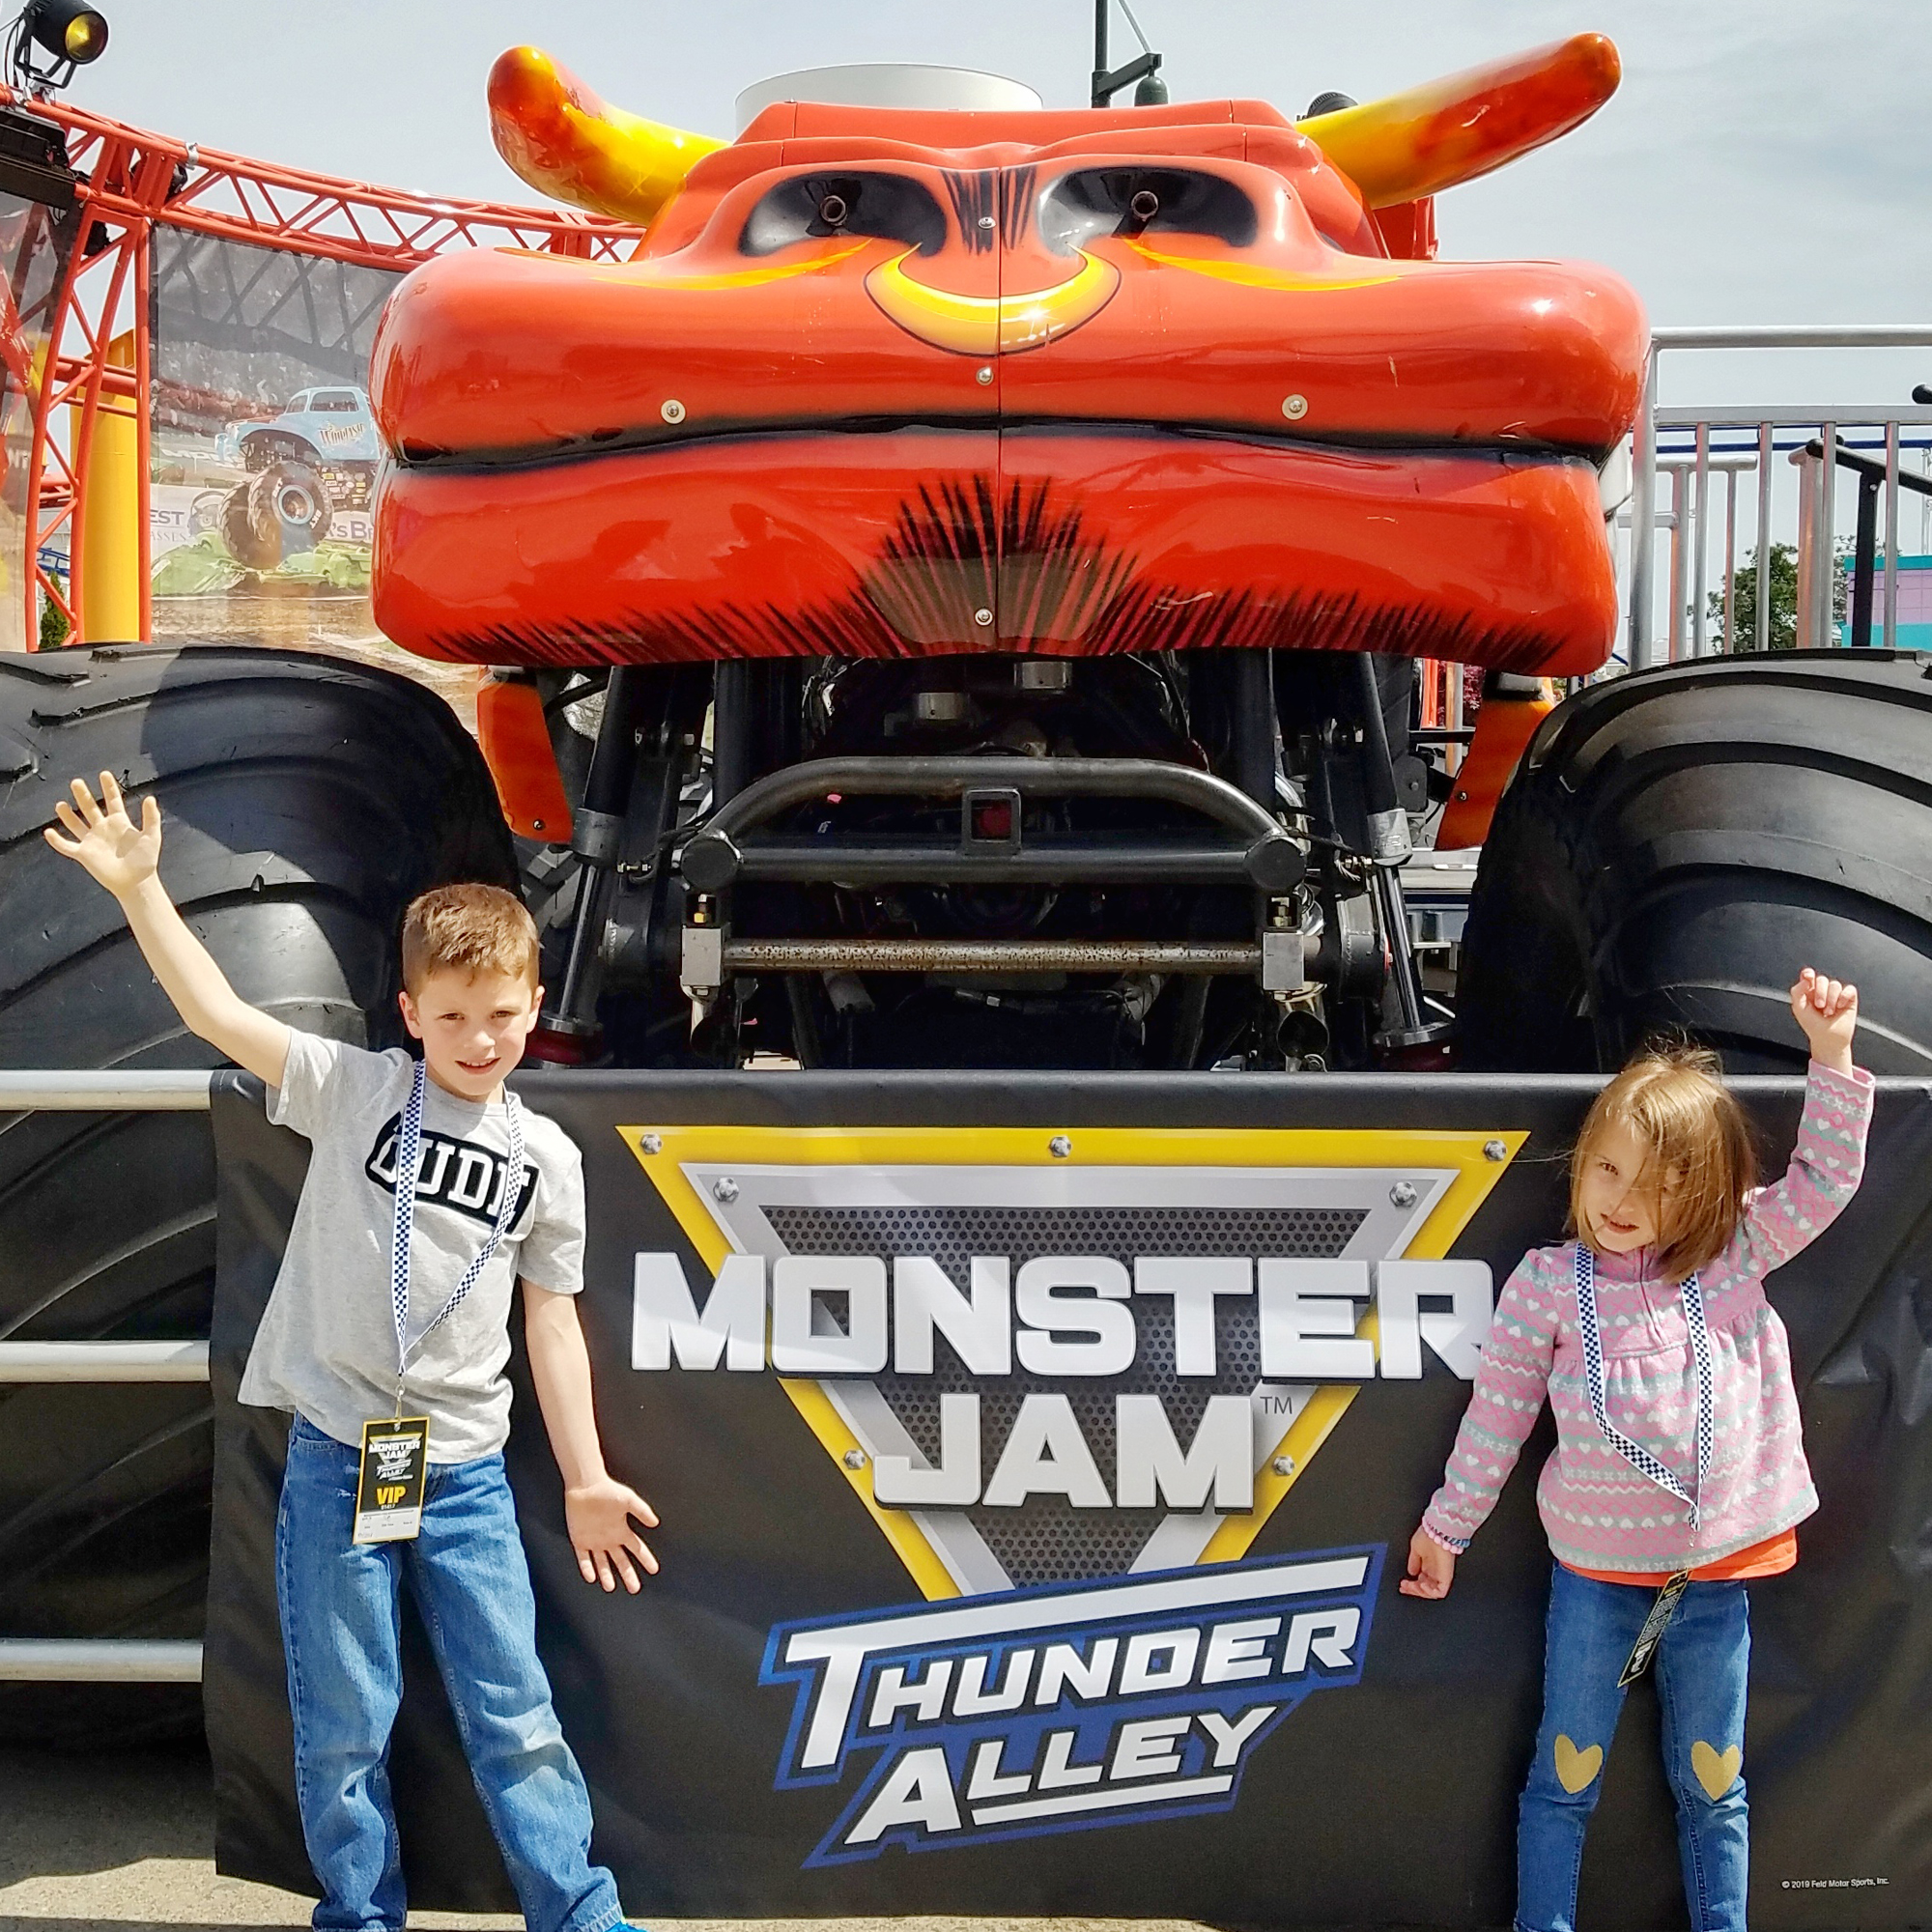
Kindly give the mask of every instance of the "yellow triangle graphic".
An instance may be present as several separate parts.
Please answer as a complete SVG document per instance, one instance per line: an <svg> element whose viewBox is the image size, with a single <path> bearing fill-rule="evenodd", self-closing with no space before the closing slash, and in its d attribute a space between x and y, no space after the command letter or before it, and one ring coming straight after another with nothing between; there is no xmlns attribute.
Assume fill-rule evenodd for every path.
<svg viewBox="0 0 1932 1932"><path fill-rule="evenodd" d="M783 1167L1054 1167L1378 1169L1421 1168L1452 1173L1453 1179L1405 1252L1407 1259L1442 1259L1520 1150L1527 1132L1353 1129L1083 1128L1067 1133L1071 1154L1055 1155L1052 1130L1039 1127L778 1127L708 1125L617 1127L703 1263L715 1276L731 1249L723 1229L684 1171L688 1166ZM816 1381L781 1377L781 1384L929 1601L954 1597L959 1588L910 1513L880 1507L872 1498L870 1463L852 1433ZM1333 1431L1358 1391L1353 1383L1320 1387L1267 1456L1256 1477L1253 1511L1226 1517L1197 1560L1214 1564L1239 1558ZM1358 1335L1378 1340L1373 1305L1358 1324ZM1290 1473L1276 1474L1273 1463L1287 1458Z"/></svg>

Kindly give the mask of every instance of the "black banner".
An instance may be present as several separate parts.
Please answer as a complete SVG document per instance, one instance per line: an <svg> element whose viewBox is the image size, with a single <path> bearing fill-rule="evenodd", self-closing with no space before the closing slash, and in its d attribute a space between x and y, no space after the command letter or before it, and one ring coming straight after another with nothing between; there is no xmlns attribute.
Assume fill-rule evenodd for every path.
<svg viewBox="0 0 1932 1932"><path fill-rule="evenodd" d="M1397 1595L1407 1541L1455 1434L1492 1282L1561 1228L1567 1149L1594 1083L1547 1077L773 1075L550 1075L518 1083L584 1151L590 1233L583 1311L609 1463L658 1507L663 1573L636 1599L584 1586L562 1530L560 1487L518 1352L510 1466L539 1601L539 1642L628 1912L683 1916L1074 1915L1277 1925L1505 1925L1513 1909L1515 1807L1537 1720L1549 1557L1533 1506L1548 1416L1442 1604ZM1932 1909L1929 1517L1932 1513L1932 1237L1921 1213L1932 1151L1932 1087L1884 1083L1865 1186L1844 1218L1770 1284L1792 1338L1822 1511L1802 1529L1798 1570L1754 1585L1748 1747L1755 1924L1796 1928L1919 1924ZM307 1155L236 1078L216 1099L222 1213L213 1363L219 1433L206 1684L222 1872L312 1890L297 1823L270 1554L284 1420L233 1399ZM391 1762L412 1905L457 1911L511 1906L419 1632ZM1583 1921L1662 1928L1685 1918L1653 1687L1633 1689L1583 1862ZM1744 1080L1773 1173L1789 1156L1801 1083Z"/></svg>

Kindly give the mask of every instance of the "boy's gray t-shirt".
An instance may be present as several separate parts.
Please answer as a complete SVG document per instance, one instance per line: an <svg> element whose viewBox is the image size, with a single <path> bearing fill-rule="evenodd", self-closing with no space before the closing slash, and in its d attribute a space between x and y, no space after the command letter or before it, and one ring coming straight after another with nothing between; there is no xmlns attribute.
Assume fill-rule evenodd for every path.
<svg viewBox="0 0 1932 1932"><path fill-rule="evenodd" d="M362 1423L395 1411L397 1350L390 1287L395 1171L401 1116L413 1078L413 1061L401 1049L379 1053L294 1031L281 1087L270 1094L270 1118L311 1140L313 1152L282 1264L239 1388L243 1404L296 1410L337 1441L358 1445ZM430 1081L426 1082L408 1321L411 1354L402 1411L430 1417L429 1461L465 1462L502 1449L509 1431L508 1316L518 1275L552 1293L580 1293L584 1217L581 1151L555 1122L524 1108L523 1204L492 1260L459 1308L416 1347L495 1225L508 1156L507 1107L466 1103Z"/></svg>

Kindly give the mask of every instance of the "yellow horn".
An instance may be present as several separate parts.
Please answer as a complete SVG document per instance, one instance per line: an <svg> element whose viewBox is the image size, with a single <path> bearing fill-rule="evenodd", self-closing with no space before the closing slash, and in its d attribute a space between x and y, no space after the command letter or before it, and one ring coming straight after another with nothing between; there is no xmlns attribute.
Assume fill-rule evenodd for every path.
<svg viewBox="0 0 1932 1932"><path fill-rule="evenodd" d="M522 180L550 197L617 219L648 225L680 189L693 164L725 143L646 120L609 104L541 49L525 46L508 49L494 63L487 85L493 136L500 156Z"/></svg>
<svg viewBox="0 0 1932 1932"><path fill-rule="evenodd" d="M1375 101L1306 119L1296 125L1361 190L1373 208L1422 198L1492 170L1578 126L1608 99L1620 81L1620 60L1613 43L1600 34L1586 33Z"/></svg>

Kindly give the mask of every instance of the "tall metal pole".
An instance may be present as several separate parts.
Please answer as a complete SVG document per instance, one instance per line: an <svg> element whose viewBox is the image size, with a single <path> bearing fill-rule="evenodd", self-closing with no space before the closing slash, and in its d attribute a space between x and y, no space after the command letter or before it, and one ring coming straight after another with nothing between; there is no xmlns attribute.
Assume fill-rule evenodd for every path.
<svg viewBox="0 0 1932 1932"><path fill-rule="evenodd" d="M1836 423L1827 422L1822 425L1820 476L1818 487L1819 513L1814 532L1814 554L1816 560L1813 588L1815 597L1813 633L1820 647L1830 647L1833 641L1833 611L1837 571L1835 555L1835 475L1837 449Z"/></svg>
<svg viewBox="0 0 1932 1932"><path fill-rule="evenodd" d="M1725 528L1721 639L1719 647L1725 656L1736 652L1735 621L1736 535L1737 488L1739 475L1735 468L1725 471Z"/></svg>
<svg viewBox="0 0 1932 1932"><path fill-rule="evenodd" d="M1690 654L1693 659L1702 659L1707 653L1707 580L1710 479L1709 457L1709 424L1700 422L1695 427L1695 523L1693 565L1694 586L1691 608Z"/></svg>
<svg viewBox="0 0 1932 1932"><path fill-rule="evenodd" d="M1653 582L1657 464L1655 411L1657 394L1658 354L1654 341L1647 355L1646 372L1634 431L1634 471L1631 512L1631 549L1628 661L1631 670L1648 669L1655 664Z"/></svg>
<svg viewBox="0 0 1932 1932"><path fill-rule="evenodd" d="M1101 109L1109 104L1105 91L1105 84L1108 74L1108 16L1111 0L1095 0L1094 61L1091 89L1091 106Z"/></svg>
<svg viewBox="0 0 1932 1932"><path fill-rule="evenodd" d="M1896 649L1897 612L1897 571L1899 483L1899 424L1894 418L1886 425L1886 495L1885 559L1883 604L1883 646L1888 649Z"/></svg>
<svg viewBox="0 0 1932 1932"><path fill-rule="evenodd" d="M1756 574L1754 618L1754 649L1760 653L1771 648L1771 603L1772 500L1774 447L1774 426L1769 421L1758 425L1758 481Z"/></svg>
<svg viewBox="0 0 1932 1932"><path fill-rule="evenodd" d="M1690 499L1687 466L1679 462L1669 466L1672 484L1670 571L1669 591L1670 600L1666 662L1675 663L1683 656L1685 606L1688 600L1688 575L1689 555L1687 527Z"/></svg>

